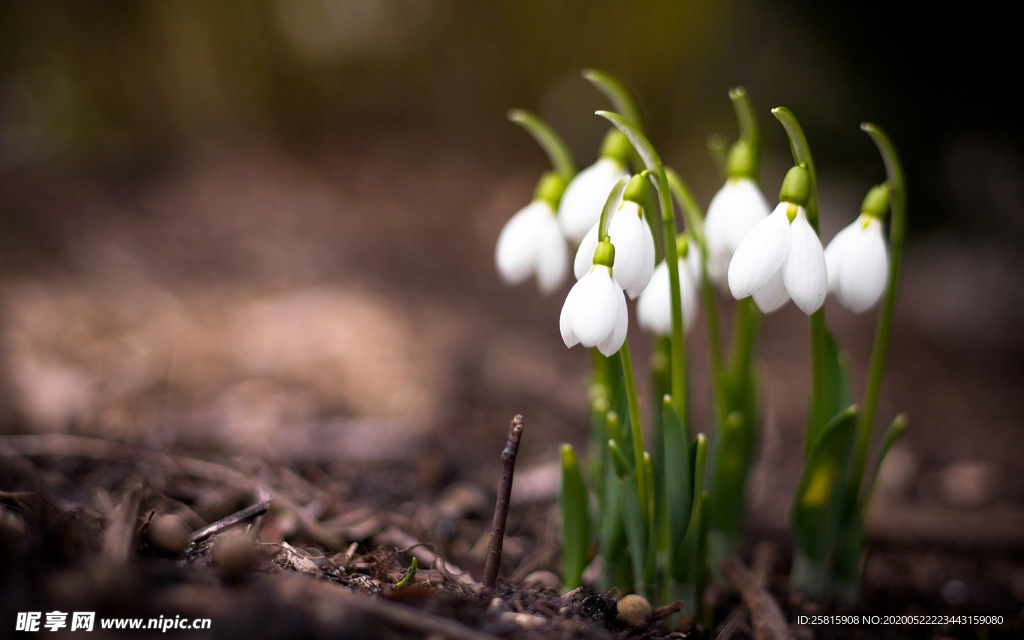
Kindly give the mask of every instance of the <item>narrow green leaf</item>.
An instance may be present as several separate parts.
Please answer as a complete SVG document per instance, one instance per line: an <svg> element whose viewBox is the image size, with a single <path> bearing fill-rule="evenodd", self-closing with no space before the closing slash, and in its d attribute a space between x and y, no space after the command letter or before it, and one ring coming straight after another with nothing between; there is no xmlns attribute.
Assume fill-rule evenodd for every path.
<svg viewBox="0 0 1024 640"><path fill-rule="evenodd" d="M577 172L574 159L567 146L559 135L544 120L528 111L520 109L514 109L508 112L508 119L524 128L546 152L553 168L569 182Z"/></svg>
<svg viewBox="0 0 1024 640"><path fill-rule="evenodd" d="M631 475L624 479L620 479L620 496L622 508L622 515L634 577L637 581L641 581L647 573L648 532L645 523L638 495L636 475Z"/></svg>
<svg viewBox="0 0 1024 640"><path fill-rule="evenodd" d="M892 446L899 440L905 430L908 423L907 414L901 413L894 418L884 433L879 450L878 458L860 503L858 511L865 515L872 499L879 474L885 459Z"/></svg>
<svg viewBox="0 0 1024 640"><path fill-rule="evenodd" d="M685 430L669 395L665 395L663 399L662 416L664 435L664 474L663 478L669 528L669 549L674 553L679 549L688 527L692 509L693 487L693 472L691 468L689 446L686 440Z"/></svg>
<svg viewBox="0 0 1024 640"><path fill-rule="evenodd" d="M836 341L826 327L823 332L824 387L825 391L823 398L826 405L822 408L815 407L813 393L808 413L808 431L809 437L805 438L805 455L809 450L827 424L826 420L820 420L815 424L815 416L827 416L829 420L851 405L852 399L852 389L848 366L848 356L839 350Z"/></svg>
<svg viewBox="0 0 1024 640"><path fill-rule="evenodd" d="M792 513L792 527L798 551L817 564L824 563L836 540L842 519L843 494L846 471L851 451L858 413L857 406L852 406L834 417L818 436L805 460L794 501Z"/></svg>
<svg viewBox="0 0 1024 640"><path fill-rule="evenodd" d="M642 131L644 126L640 110L634 95L622 82L610 74L594 69L589 68L582 71L583 78L589 81L603 94L610 100L616 112L621 113L636 128Z"/></svg>
<svg viewBox="0 0 1024 640"><path fill-rule="evenodd" d="M716 435L713 451L713 465L710 479L712 500L709 520L714 531L737 535L741 529L747 472L751 455L751 449L743 414L734 410L722 424L722 428Z"/></svg>
<svg viewBox="0 0 1024 640"><path fill-rule="evenodd" d="M609 440L608 446L617 476L621 480L633 475L631 466L630 465L618 444L615 440Z"/></svg>
<svg viewBox="0 0 1024 640"><path fill-rule="evenodd" d="M563 587L567 590L572 590L581 585L582 572L586 566L591 534L588 496L573 447L563 443L561 450L562 482L561 500L563 544Z"/></svg>
<svg viewBox="0 0 1024 640"><path fill-rule="evenodd" d="M414 556L411 561L410 567L400 580L396 583L395 588L404 588L413 581L416 575L418 566L418 559Z"/></svg>

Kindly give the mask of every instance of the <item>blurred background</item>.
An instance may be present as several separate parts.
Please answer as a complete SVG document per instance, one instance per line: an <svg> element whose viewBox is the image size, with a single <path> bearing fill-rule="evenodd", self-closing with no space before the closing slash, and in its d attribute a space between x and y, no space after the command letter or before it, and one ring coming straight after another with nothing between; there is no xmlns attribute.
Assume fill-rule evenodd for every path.
<svg viewBox="0 0 1024 640"><path fill-rule="evenodd" d="M998 43L1010 26L977 23L953 8L904 15L890 3L738 0L708 3L409 0L267 0L214 2L4 3L0 10L0 423L2 432L62 431L327 464L351 460L422 465L425 488L476 476L490 484L511 415L526 415L524 491L549 485L557 441L583 442L586 353L562 346L556 320L566 290L542 300L532 285L506 290L493 272L493 247L503 223L528 201L546 159L527 135L504 119L512 106L538 111L564 136L583 167L595 158L605 126L592 112L609 105L578 74L585 65L610 71L637 91L653 141L706 205L721 183L705 145L709 134L737 135L727 89L743 84L761 112L765 147L764 191L771 201L790 162L787 140L768 109L785 104L801 119L819 165L824 240L855 218L866 189L885 178L875 147L857 126L868 119L888 130L903 156L909 185L909 234L901 301L879 419L908 410L912 427L885 472L876 531L1015 548L1024 542L1024 400L1021 395L1024 309L1024 126L1000 79ZM796 479L808 380L805 318L791 306L766 320L763 342L768 413L761 462L752 487L755 525L780 529ZM853 316L829 303L829 321L863 381L875 315ZM708 385L697 375L697 417L706 425ZM694 368L704 371L705 346L699 330L693 341ZM1024 572L1004 568L1009 582L1024 597Z"/></svg>

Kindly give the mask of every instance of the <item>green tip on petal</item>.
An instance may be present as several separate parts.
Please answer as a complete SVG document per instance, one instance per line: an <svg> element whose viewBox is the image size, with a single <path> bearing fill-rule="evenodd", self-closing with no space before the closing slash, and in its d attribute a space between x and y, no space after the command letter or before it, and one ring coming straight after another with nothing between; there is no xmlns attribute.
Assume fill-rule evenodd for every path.
<svg viewBox="0 0 1024 640"><path fill-rule="evenodd" d="M871 188L864 200L862 206L862 212L867 215L880 219L884 219L888 212L892 191L887 183L882 183Z"/></svg>
<svg viewBox="0 0 1024 640"><path fill-rule="evenodd" d="M648 179L642 174L633 175L628 183L624 192L623 199L637 204L641 206L645 205L650 194L651 188Z"/></svg>
<svg viewBox="0 0 1024 640"><path fill-rule="evenodd" d="M617 129L612 128L608 132L603 140L599 156L600 158L612 160L623 166L627 165L633 152L633 148L627 137Z"/></svg>
<svg viewBox="0 0 1024 640"><path fill-rule="evenodd" d="M551 205L553 209L557 209L562 196L568 183L568 179L563 174L553 171L549 171L544 173L539 181L534 193L534 199L546 201Z"/></svg>
<svg viewBox="0 0 1024 640"><path fill-rule="evenodd" d="M792 167L787 173L784 179L780 193L780 201L796 204L800 206L806 206L810 197L811 187L811 177L809 172L802 162L801 165Z"/></svg>
<svg viewBox="0 0 1024 640"><path fill-rule="evenodd" d="M727 177L731 179L746 178L755 178L757 171L757 159L755 153L747 142L741 139L732 145L727 157L726 166Z"/></svg>
<svg viewBox="0 0 1024 640"><path fill-rule="evenodd" d="M593 262L594 265L599 265L609 267L609 268L613 266L615 257L615 249L612 243L606 240L602 240L596 247Z"/></svg>

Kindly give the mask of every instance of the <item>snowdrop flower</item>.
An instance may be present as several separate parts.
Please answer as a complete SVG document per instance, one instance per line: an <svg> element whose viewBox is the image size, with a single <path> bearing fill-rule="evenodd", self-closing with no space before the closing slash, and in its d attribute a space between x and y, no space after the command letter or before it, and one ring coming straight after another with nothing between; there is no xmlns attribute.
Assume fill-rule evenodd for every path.
<svg viewBox="0 0 1024 640"><path fill-rule="evenodd" d="M889 257L883 227L883 220L887 210L890 194L888 186L884 184L873 188L865 198L861 215L852 223L839 232L829 244L824 253L828 272L828 287L842 306L855 313L861 313L873 307L883 295L888 281Z"/></svg>
<svg viewBox="0 0 1024 640"><path fill-rule="evenodd" d="M639 325L642 329L659 336L670 336L672 322L670 277L667 261L662 261L655 269L649 285L640 296L637 306L637 317ZM677 241L682 316L684 332L691 328L697 316L699 301L697 288L702 268L699 249L687 239L686 235L681 235Z"/></svg>
<svg viewBox="0 0 1024 640"><path fill-rule="evenodd" d="M616 250L608 240L598 243L590 271L577 281L568 294L560 315L560 331L565 345L570 348L578 343L586 347L597 347L602 354L609 357L619 351L625 341L628 325L628 315L624 291L612 276Z"/></svg>
<svg viewBox="0 0 1024 640"><path fill-rule="evenodd" d="M636 174L628 183L623 195L623 199L608 223L607 232L610 240L616 249L615 281L634 299L642 293L650 281L654 270L656 251L652 232L644 217L644 207L650 188L646 178ZM574 263L574 273L578 280L588 273L594 262L595 250L598 244L600 220L598 220L585 235L577 251Z"/></svg>
<svg viewBox="0 0 1024 640"><path fill-rule="evenodd" d="M728 282L733 298L740 299L753 295L755 302L764 313L770 313L782 307L790 297L804 313L809 315L821 308L827 293L827 276L825 258L820 240L808 221L805 206L810 194L810 175L802 165L790 169L784 181L780 195L780 203L770 215L755 225L739 244L728 268Z"/></svg>
<svg viewBox="0 0 1024 640"><path fill-rule="evenodd" d="M558 174L551 172L542 177L533 201L510 218L503 228L498 238L495 254L496 269L503 282L508 285L520 284L535 275L541 293L547 295L557 289L565 279L569 265L569 248L559 229L556 218L555 207L565 188L565 179Z"/></svg>
<svg viewBox="0 0 1024 640"><path fill-rule="evenodd" d="M625 171L632 148L627 138L617 130L611 130L606 137L598 161L578 173L571 181L566 189L558 210L558 223L564 235L572 242L578 244L592 226L598 222L603 207L611 191L619 180L630 175Z"/></svg>
<svg viewBox="0 0 1024 640"><path fill-rule="evenodd" d="M708 274L712 281L722 288L726 285L728 266L739 244L752 227L769 215L769 204L753 178L755 170L754 158L747 144L741 140L733 146L728 159L728 178L726 184L718 191L709 204L704 224L705 236L708 254L707 258Z"/></svg>

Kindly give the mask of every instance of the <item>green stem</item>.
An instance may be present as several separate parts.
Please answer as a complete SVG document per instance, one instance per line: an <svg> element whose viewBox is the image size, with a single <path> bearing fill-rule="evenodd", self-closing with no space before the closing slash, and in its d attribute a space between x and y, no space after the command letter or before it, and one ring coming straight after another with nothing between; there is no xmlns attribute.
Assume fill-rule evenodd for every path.
<svg viewBox="0 0 1024 640"><path fill-rule="evenodd" d="M646 468L643 462L644 449L640 415L640 408L633 368L627 339L619 352L625 383L632 438L637 479L638 497L646 523L650 523L650 516L648 506Z"/></svg>
<svg viewBox="0 0 1024 640"><path fill-rule="evenodd" d="M759 174L760 160L760 133L755 112L744 87L737 87L729 90L729 95L735 109L740 131L740 137L749 147L754 159L755 176Z"/></svg>
<svg viewBox="0 0 1024 640"><path fill-rule="evenodd" d="M732 356L731 369L737 376L745 372L750 362L754 346L754 337L756 333L756 325L758 318L758 312L752 298L748 297L737 302L737 308L732 347Z"/></svg>
<svg viewBox="0 0 1024 640"><path fill-rule="evenodd" d="M703 225L703 213L685 182L671 167L666 170L671 191L680 204L689 229L695 240L701 253L701 292L704 305L709 347L712 378L715 383L715 399L719 419L726 419L723 367L724 362L717 309L713 288L707 268L707 251Z"/></svg>
<svg viewBox="0 0 1024 640"><path fill-rule="evenodd" d="M809 451L813 434L827 423L831 416L823 415L826 411L828 387L825 341L825 328L824 305L809 317L810 330L812 377L812 414L808 424L808 433L805 439L805 454ZM806 137L795 116L786 107L777 107L771 111L784 127L788 135L794 160L798 164L805 164L810 176L810 193L806 208L808 220L815 232L820 235L818 213L818 203L816 170Z"/></svg>
<svg viewBox="0 0 1024 640"><path fill-rule="evenodd" d="M612 102L616 112L620 114L636 129L641 132L645 131L641 113L634 95L620 80L609 74L592 68L582 70L582 77L590 82Z"/></svg>
<svg viewBox="0 0 1024 640"><path fill-rule="evenodd" d="M622 177L616 184L611 191L602 210L599 220L598 233L598 240L601 241L608 238L608 226L619 202L621 199L629 180L629 177Z"/></svg>
<svg viewBox="0 0 1024 640"><path fill-rule="evenodd" d="M525 110L519 109L513 109L507 114L508 119L524 128L546 152L554 169L568 181L576 174L576 166L573 156L560 136L545 122L537 116Z"/></svg>
<svg viewBox="0 0 1024 640"><path fill-rule="evenodd" d="M860 490L877 409L878 398L886 363L895 306L905 226L906 195L903 171L895 148L886 133L873 124L865 123L860 127L870 135L881 153L887 171L887 181L891 190L890 247L890 260L887 289L878 318L865 390L862 412L858 427L850 480L850 499L856 502Z"/></svg>
<svg viewBox="0 0 1024 640"><path fill-rule="evenodd" d="M727 169L727 161L728 145L724 136L717 134L713 134L707 138L707 147L718 170L720 179L724 182L728 178Z"/></svg>
<svg viewBox="0 0 1024 640"><path fill-rule="evenodd" d="M676 409L685 426L688 427L685 361L685 346L683 328L681 297L676 240L677 231L671 194L666 170L659 156L645 136L620 115L605 111L598 111L597 115L604 117L627 136L649 171L657 176L657 188L663 225L663 238L665 249L665 259L669 269L672 319L671 346L672 398Z"/></svg>

